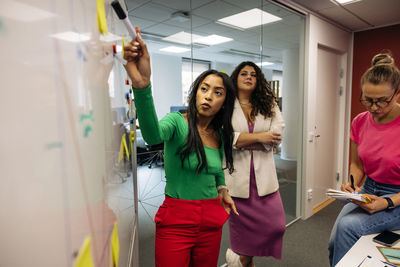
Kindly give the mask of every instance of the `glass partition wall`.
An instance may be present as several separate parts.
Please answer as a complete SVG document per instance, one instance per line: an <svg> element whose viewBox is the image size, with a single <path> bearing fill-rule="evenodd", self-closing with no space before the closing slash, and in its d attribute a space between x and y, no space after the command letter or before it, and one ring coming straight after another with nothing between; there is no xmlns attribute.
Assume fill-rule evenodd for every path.
<svg viewBox="0 0 400 267"><path fill-rule="evenodd" d="M286 125L283 141L274 154L280 189L285 211L287 225L300 217L300 210L301 165L300 158L301 153L303 77L303 47L305 19L301 15L266 1L258 0L167 0L126 0L130 20L141 29L143 38L147 43L151 56L153 94L157 113L160 118L172 111L184 111L191 82L203 71L210 68L225 72L229 75L241 61L253 61L261 67L266 78L270 82L277 97ZM150 147L142 140L138 131L137 139L138 149L138 161L139 241L140 266L154 266L154 240L155 234L154 215L164 199L165 174L163 168L162 147ZM223 264L225 260L224 253L229 244L229 234L225 225L224 230L219 263Z"/></svg>

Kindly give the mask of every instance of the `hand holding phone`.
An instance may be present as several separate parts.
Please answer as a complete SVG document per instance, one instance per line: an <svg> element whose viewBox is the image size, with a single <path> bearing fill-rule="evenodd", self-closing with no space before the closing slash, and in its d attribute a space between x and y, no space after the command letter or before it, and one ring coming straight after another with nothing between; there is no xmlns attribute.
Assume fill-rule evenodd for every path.
<svg viewBox="0 0 400 267"><path fill-rule="evenodd" d="M383 232L379 234L373 238L373 241L382 245L391 247L392 246L396 244L400 239L400 234L395 233L391 231L383 231Z"/></svg>

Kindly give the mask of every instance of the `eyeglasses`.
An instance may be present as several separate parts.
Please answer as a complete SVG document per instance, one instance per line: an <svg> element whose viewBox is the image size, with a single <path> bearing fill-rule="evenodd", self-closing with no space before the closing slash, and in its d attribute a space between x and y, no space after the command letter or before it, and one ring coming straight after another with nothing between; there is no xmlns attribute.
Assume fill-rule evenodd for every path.
<svg viewBox="0 0 400 267"><path fill-rule="evenodd" d="M362 99L360 96L360 103L362 104L367 108L371 108L373 105L374 104L379 108L384 108L389 105L390 102L392 101L398 90L396 89L394 93L390 98L391 99L386 100L382 100Z"/></svg>

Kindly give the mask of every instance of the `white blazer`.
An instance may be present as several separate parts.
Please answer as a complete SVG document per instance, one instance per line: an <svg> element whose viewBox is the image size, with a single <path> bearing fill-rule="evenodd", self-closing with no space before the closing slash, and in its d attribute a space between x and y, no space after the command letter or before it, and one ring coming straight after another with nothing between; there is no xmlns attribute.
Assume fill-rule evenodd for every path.
<svg viewBox="0 0 400 267"><path fill-rule="evenodd" d="M242 198L249 198L250 184L250 173L251 151L235 147L240 133L249 133L247 122L246 118L241 108L239 101L236 98L232 119L232 124L234 133L233 148L233 157L234 171L231 175L227 169L225 169L225 180L231 196ZM256 182L259 196L264 196L277 191L279 187L275 166L273 154L273 148L268 151L261 151L253 150L253 158ZM259 114L255 117L254 133L266 131L272 131L281 133L283 136L283 130L285 126L279 107L276 105L272 108L275 114L274 117L265 119L263 115Z"/></svg>

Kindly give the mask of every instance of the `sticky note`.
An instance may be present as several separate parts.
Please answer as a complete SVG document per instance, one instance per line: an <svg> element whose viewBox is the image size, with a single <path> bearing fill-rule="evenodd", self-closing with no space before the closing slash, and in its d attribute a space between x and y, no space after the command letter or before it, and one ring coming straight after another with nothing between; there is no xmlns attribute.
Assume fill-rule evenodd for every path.
<svg viewBox="0 0 400 267"><path fill-rule="evenodd" d="M122 39L122 59L124 55L125 38L125 37L123 34Z"/></svg>
<svg viewBox="0 0 400 267"><path fill-rule="evenodd" d="M112 233L111 242L112 254L113 262L115 267L118 267L119 253L120 248L119 245L118 231L117 222L114 223L114 228Z"/></svg>
<svg viewBox="0 0 400 267"><path fill-rule="evenodd" d="M119 153L118 162L121 162L123 160L124 154L124 146L123 141L125 138L125 134L123 134L120 145L120 149Z"/></svg>
<svg viewBox="0 0 400 267"><path fill-rule="evenodd" d="M123 144L124 146L127 159L128 159L130 158L129 151L126 141L126 135L124 134L123 140Z"/></svg>
<svg viewBox="0 0 400 267"><path fill-rule="evenodd" d="M124 151L128 160L130 156L129 155L129 151L126 141L126 134L123 134L122 137L120 147L120 149L118 161L119 162L123 159L124 155Z"/></svg>
<svg viewBox="0 0 400 267"><path fill-rule="evenodd" d="M103 34L108 34L107 24L105 11L104 4L104 0L98 0L96 1L97 5L97 15L99 31Z"/></svg>
<svg viewBox="0 0 400 267"><path fill-rule="evenodd" d="M82 246L81 247L76 261L74 267L94 267L94 265L91 250L91 238L89 237L87 237L84 241Z"/></svg>
<svg viewBox="0 0 400 267"><path fill-rule="evenodd" d="M398 264L400 263L400 248L381 247L380 247L377 247L383 255L388 262Z"/></svg>
<svg viewBox="0 0 400 267"><path fill-rule="evenodd" d="M135 136L135 132L134 131L130 131L130 138L131 142L134 142Z"/></svg>

